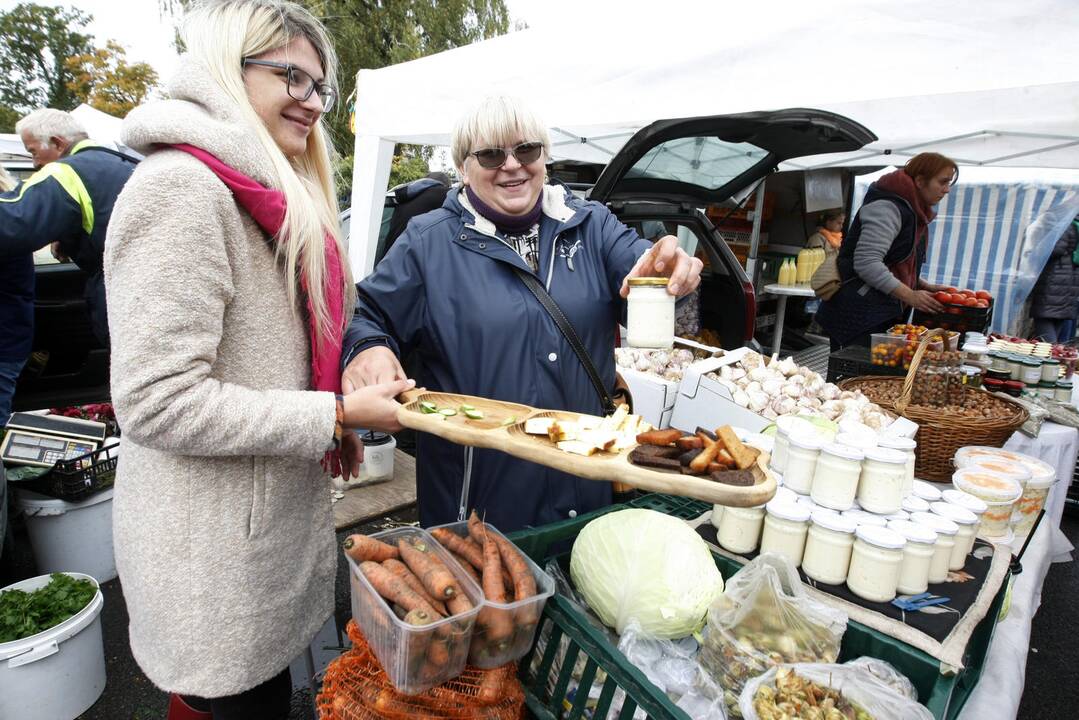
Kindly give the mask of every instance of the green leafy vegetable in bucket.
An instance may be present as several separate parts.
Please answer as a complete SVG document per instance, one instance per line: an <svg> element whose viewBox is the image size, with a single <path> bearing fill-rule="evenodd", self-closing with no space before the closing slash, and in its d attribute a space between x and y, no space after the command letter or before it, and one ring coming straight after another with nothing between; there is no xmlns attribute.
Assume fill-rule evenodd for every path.
<svg viewBox="0 0 1079 720"><path fill-rule="evenodd" d="M96 586L87 579L76 579L62 573L53 573L48 584L30 593L19 590L10 590L0 593L0 643L26 638L56 626L79 612L89 604L97 592Z"/></svg>

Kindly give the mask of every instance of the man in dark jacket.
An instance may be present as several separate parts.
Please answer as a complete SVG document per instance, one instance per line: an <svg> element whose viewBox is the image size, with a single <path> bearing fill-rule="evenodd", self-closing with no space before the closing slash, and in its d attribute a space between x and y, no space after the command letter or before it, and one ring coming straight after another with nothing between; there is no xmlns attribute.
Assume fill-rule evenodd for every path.
<svg viewBox="0 0 1079 720"><path fill-rule="evenodd" d="M1064 330L1076 316L1076 303L1079 298L1079 268L1074 263L1072 258L1079 241L1078 218L1075 219L1056 242L1052 251L1031 294L1031 315L1034 321L1033 336L1049 342L1065 342L1071 339Z"/></svg>
<svg viewBox="0 0 1079 720"><path fill-rule="evenodd" d="M29 114L15 126L39 170L15 192L0 198L0 262L24 262L32 251L52 244L54 256L72 259L88 276L85 293L93 331L100 342L108 347L108 330L102 262L106 233L114 202L138 161L89 140L84 129L69 113L51 109L41 109Z"/></svg>

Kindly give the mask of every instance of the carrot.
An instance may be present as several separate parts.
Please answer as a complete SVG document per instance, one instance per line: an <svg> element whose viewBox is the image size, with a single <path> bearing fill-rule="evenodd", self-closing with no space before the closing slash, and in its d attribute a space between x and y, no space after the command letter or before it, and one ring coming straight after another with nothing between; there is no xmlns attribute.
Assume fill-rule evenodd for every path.
<svg viewBox="0 0 1079 720"><path fill-rule="evenodd" d="M468 520L469 542L482 552L482 549L486 535L486 526L480 519L474 509ZM514 582L504 564L502 568L503 582L508 592L514 587ZM484 565L481 558L481 562L475 566L478 571L482 573ZM517 597L510 599L508 596L507 601L514 601L522 598ZM497 533L495 536L497 540Z"/></svg>
<svg viewBox="0 0 1079 720"><path fill-rule="evenodd" d="M396 603L409 612L418 609L423 611L434 617L440 617L439 613L421 596L410 588L403 580L381 565L372 561L365 561L360 564L360 568L364 575L378 593L390 603Z"/></svg>
<svg viewBox="0 0 1079 720"><path fill-rule="evenodd" d="M469 575L478 585L482 585L482 581L476 570L469 560L463 556L452 551L449 551L451 555L461 566L465 573Z"/></svg>
<svg viewBox="0 0 1079 720"><path fill-rule="evenodd" d="M430 531L434 538L448 550L464 557L473 568L481 569L483 565L482 549L468 542L468 538L463 538L447 528L437 528Z"/></svg>
<svg viewBox="0 0 1079 720"><path fill-rule="evenodd" d="M431 642L428 649L427 658L430 663L438 667L443 667L449 663L450 659L449 647L444 639L440 639L434 638Z"/></svg>
<svg viewBox="0 0 1079 720"><path fill-rule="evenodd" d="M420 580L424 587L432 596L438 599L449 599L459 593L454 576L446 567L428 548L409 544L403 539L398 539L398 548L402 559Z"/></svg>
<svg viewBox="0 0 1079 720"><path fill-rule="evenodd" d="M505 604L505 595L501 575L501 561L498 547L492 536L485 537L484 552L483 588L486 601ZM507 641L512 637L514 629L512 621L505 610L489 607L484 607L476 621L484 626L486 636L490 642L499 644Z"/></svg>
<svg viewBox="0 0 1079 720"><path fill-rule="evenodd" d="M470 611L474 606L463 592L462 592L447 600L447 606L451 616L458 615Z"/></svg>
<svg viewBox="0 0 1079 720"><path fill-rule="evenodd" d="M507 664L485 672L482 677L477 687L477 703L483 705L492 705L501 701L505 695L504 690L507 682L511 680L515 671L515 667L511 662Z"/></svg>
<svg viewBox="0 0 1079 720"><path fill-rule="evenodd" d="M531 570L521 554L511 542L494 533L492 536L497 545L503 564L507 568L514 583L514 596L516 602L533 597L537 594L537 585ZM535 610L535 605L528 605L520 608L518 618L522 625L534 625L538 620Z"/></svg>
<svg viewBox="0 0 1079 720"><path fill-rule="evenodd" d="M429 594L420 581L405 564L398 560L393 559L389 559L382 563L383 567L389 570L399 577L413 590L422 596L433 607L443 615L447 615L447 609L444 603L434 598Z"/></svg>
<svg viewBox="0 0 1079 720"><path fill-rule="evenodd" d="M392 546L377 539L361 534L352 534L345 539L342 546L345 553L357 563L368 561L381 562L387 559L395 559L399 557L398 550Z"/></svg>
<svg viewBox="0 0 1079 720"><path fill-rule="evenodd" d="M430 625L440 618L430 616L427 612L421 609L413 609L401 618L407 624L418 626Z"/></svg>

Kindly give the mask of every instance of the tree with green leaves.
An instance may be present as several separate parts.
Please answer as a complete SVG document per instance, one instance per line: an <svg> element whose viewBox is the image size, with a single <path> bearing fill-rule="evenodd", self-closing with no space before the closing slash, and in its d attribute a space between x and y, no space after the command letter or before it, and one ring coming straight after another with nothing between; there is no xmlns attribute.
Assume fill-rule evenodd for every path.
<svg viewBox="0 0 1079 720"><path fill-rule="evenodd" d="M92 36L84 31L92 17L74 8L50 7L29 3L21 3L8 12L0 12L0 131L11 132L14 126L7 123L38 107L51 107L63 110L73 110L79 103L79 97L67 86L71 76L65 65L66 58L92 51Z"/></svg>
<svg viewBox="0 0 1079 720"><path fill-rule="evenodd" d="M121 118L144 101L158 81L158 75L150 65L143 62L131 63L127 61L125 48L115 41L109 40L104 48L96 48L89 52L67 58L64 65L72 77L68 82L68 86L80 100L103 112Z"/></svg>

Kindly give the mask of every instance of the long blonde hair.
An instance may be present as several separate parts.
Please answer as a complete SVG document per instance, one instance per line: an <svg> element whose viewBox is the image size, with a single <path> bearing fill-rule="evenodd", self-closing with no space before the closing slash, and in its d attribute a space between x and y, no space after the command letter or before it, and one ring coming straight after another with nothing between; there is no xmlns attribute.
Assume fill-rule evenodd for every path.
<svg viewBox="0 0 1079 720"><path fill-rule="evenodd" d="M305 37L318 52L323 64L325 83L336 87L336 55L325 29L317 19L301 6L285 0L207 0L191 11L185 18L182 36L188 52L203 62L222 89L239 107L271 161L278 186L285 196L287 210L277 245L279 254L283 255L287 275L290 300L295 308L299 284L298 269L302 270L309 289L309 298L320 336L324 339L332 335L329 312L322 291L327 273L323 242L327 233L336 244L344 273L345 318L355 302L356 296L346 249L340 237L337 201L330 154L332 147L320 117L308 138L306 152L291 159L282 152L250 103L244 82L242 67L243 58L257 55L286 45L296 38Z"/></svg>

